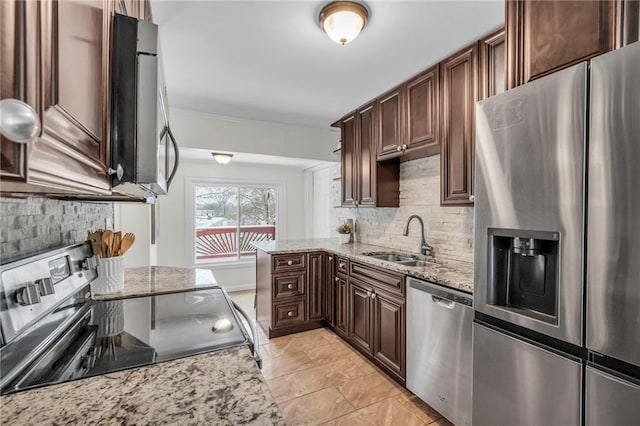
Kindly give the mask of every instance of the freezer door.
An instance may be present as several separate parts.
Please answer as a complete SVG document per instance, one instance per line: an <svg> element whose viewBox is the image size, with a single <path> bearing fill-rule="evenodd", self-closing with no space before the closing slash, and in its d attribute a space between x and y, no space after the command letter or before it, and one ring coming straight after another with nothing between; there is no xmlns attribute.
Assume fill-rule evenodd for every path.
<svg viewBox="0 0 640 426"><path fill-rule="evenodd" d="M638 77L640 68L640 41L592 60L591 73L591 117L590 122L587 269L587 347L592 350L640 367L640 341L638 327L640 312L640 179L640 81Z"/></svg>
<svg viewBox="0 0 640 426"><path fill-rule="evenodd" d="M586 426L612 425L621 426L637 425L640 420L640 386L588 366L586 370Z"/></svg>
<svg viewBox="0 0 640 426"><path fill-rule="evenodd" d="M473 426L516 425L520 426L559 425L567 426L580 425L581 409L582 364L481 325L474 323L473 332Z"/></svg>
<svg viewBox="0 0 640 426"><path fill-rule="evenodd" d="M583 318L584 179L586 123L586 63L582 63L477 103L476 112L476 134L475 201L474 308L483 313L576 345L583 345ZM553 290L557 301L553 321L540 320L525 310L502 306L492 301L488 278L492 270L488 254L490 227L505 230L525 230L536 239L535 230L554 234L559 242L557 284Z"/></svg>

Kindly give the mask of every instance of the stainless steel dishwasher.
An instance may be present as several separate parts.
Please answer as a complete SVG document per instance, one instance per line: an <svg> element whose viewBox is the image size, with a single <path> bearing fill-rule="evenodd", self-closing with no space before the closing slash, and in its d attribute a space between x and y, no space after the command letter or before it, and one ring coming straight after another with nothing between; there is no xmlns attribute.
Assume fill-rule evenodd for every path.
<svg viewBox="0 0 640 426"><path fill-rule="evenodd" d="M457 426L471 425L472 389L472 334L473 312L471 295L428 282L407 277L407 388Z"/></svg>

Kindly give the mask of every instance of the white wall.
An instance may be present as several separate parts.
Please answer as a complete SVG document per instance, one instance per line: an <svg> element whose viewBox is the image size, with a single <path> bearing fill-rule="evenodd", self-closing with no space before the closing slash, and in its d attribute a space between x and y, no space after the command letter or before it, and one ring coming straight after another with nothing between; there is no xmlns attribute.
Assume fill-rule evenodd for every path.
<svg viewBox="0 0 640 426"><path fill-rule="evenodd" d="M150 219L151 209L150 205L134 203L114 203L114 229L122 231L123 235L127 232L131 232L135 234L136 239L134 244L127 252L124 257L124 262L125 268L155 265L157 253L157 244L151 245L151 224Z"/></svg>
<svg viewBox="0 0 640 426"><path fill-rule="evenodd" d="M180 146L193 148L224 151L260 154L316 160L335 161L332 151L340 137L339 129L330 130L300 127L281 124L232 118L172 108L170 120L172 130Z"/></svg>
<svg viewBox="0 0 640 426"><path fill-rule="evenodd" d="M278 226L282 233L287 239L304 238L306 225L304 174L302 169L294 168L231 163L223 166L212 161L208 162L184 162L180 167L168 195L161 197L158 206L159 215L158 264L167 266L194 267L186 253L187 232L185 225L185 177L223 178L248 180L252 179L282 182L284 186L286 221ZM229 289L238 289L238 286L255 286L255 263L248 266L236 267L230 269L226 266L209 266L213 271L217 281Z"/></svg>

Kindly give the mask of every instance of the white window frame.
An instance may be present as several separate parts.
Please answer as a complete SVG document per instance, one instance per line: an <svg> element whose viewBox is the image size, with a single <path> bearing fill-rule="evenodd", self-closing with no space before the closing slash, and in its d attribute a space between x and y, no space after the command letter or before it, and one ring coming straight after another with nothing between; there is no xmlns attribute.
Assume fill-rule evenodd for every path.
<svg viewBox="0 0 640 426"><path fill-rule="evenodd" d="M195 201L195 187L209 185L216 186L231 186L261 188L273 188L276 192L277 209L276 214L276 233L275 240L286 240L286 207L286 185L284 181L263 180L259 179L225 178L210 178L189 176L185 178L185 230L186 240L185 255L188 263L193 267L208 267L215 266L219 269L230 268L241 266L255 265L255 260L240 259L211 261L202 261L198 262L196 259L195 240L195 216L196 212Z"/></svg>

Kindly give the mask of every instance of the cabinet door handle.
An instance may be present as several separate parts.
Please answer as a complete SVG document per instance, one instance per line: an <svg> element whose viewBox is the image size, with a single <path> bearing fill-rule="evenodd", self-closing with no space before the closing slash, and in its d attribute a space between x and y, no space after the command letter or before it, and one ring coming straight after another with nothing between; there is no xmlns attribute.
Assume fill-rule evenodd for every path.
<svg viewBox="0 0 640 426"><path fill-rule="evenodd" d="M292 260L288 260L287 263L288 266L291 266L293 264Z"/></svg>
<svg viewBox="0 0 640 426"><path fill-rule="evenodd" d="M290 284L287 285L288 290L289 289L293 289L294 287L294 285L290 283Z"/></svg>
<svg viewBox="0 0 640 426"><path fill-rule="evenodd" d="M293 312L294 311L289 311L287 314L288 317L292 317L294 315Z"/></svg>

